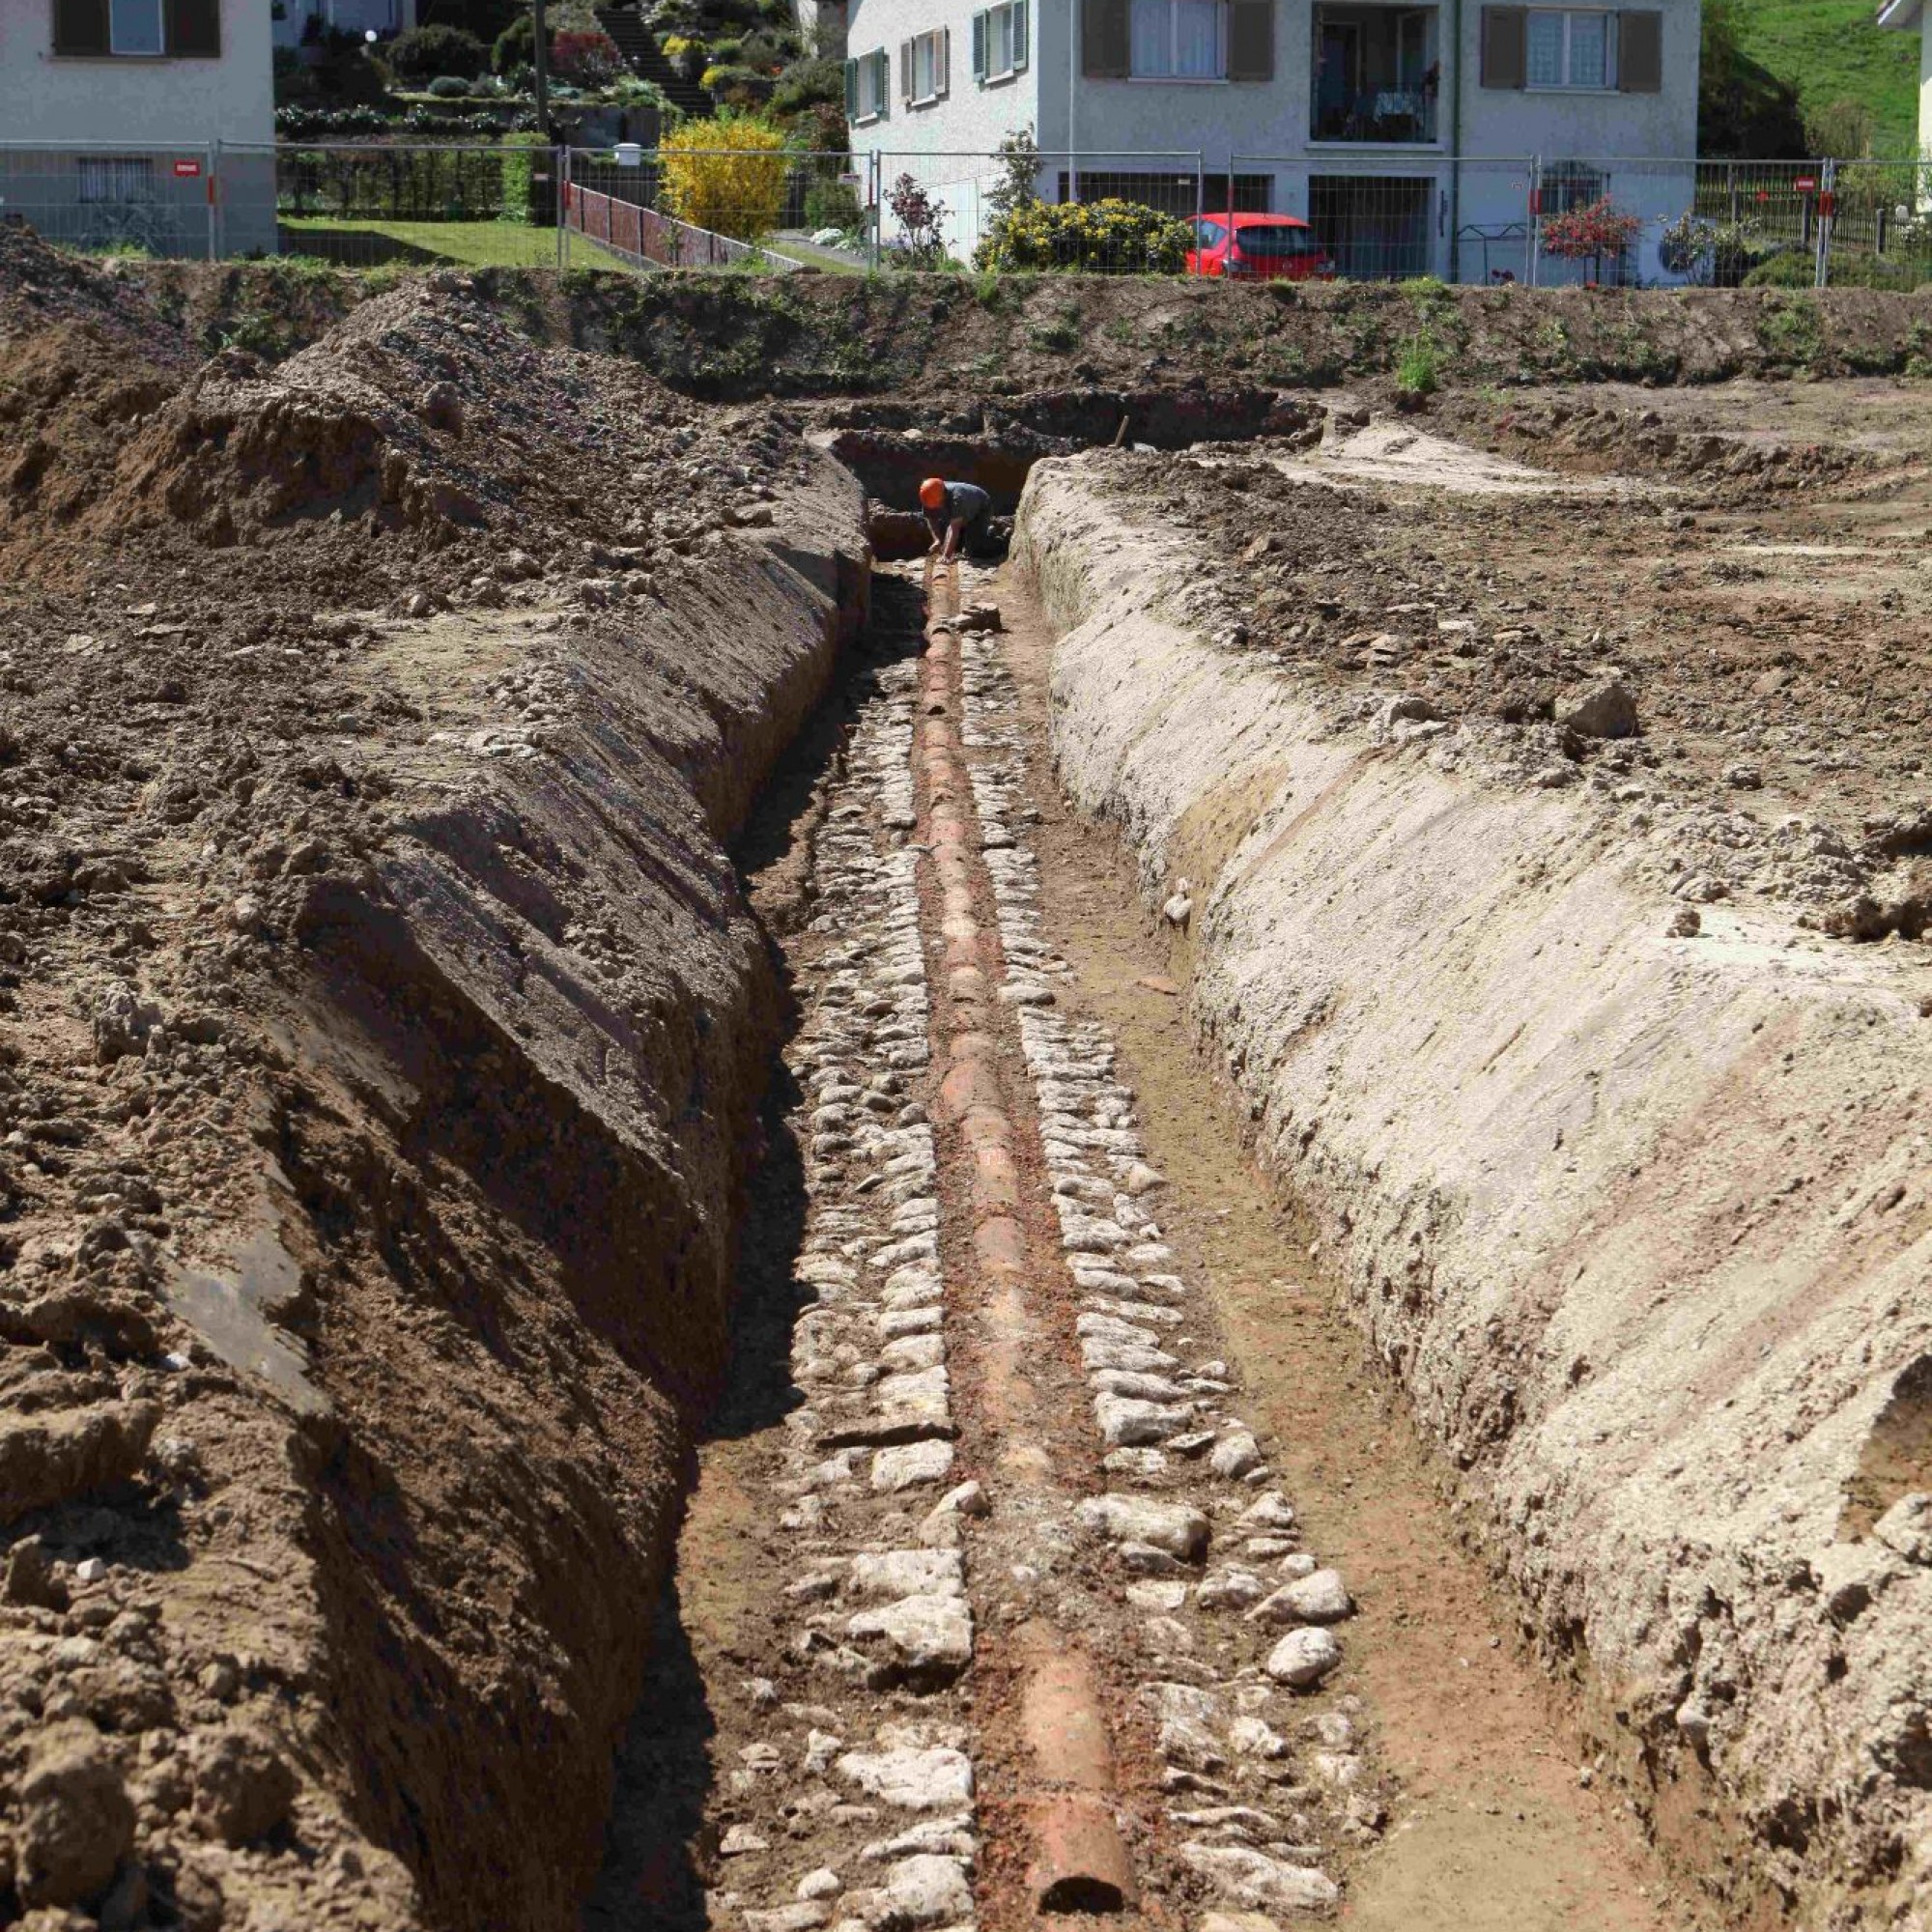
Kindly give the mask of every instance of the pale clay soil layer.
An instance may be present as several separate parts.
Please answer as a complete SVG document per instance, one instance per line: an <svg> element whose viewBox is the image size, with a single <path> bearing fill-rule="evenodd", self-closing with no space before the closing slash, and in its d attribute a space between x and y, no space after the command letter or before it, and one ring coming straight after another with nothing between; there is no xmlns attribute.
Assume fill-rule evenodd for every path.
<svg viewBox="0 0 1932 1932"><path fill-rule="evenodd" d="M1380 386L1282 394L1246 351L1223 393L1189 379L1191 310L1083 288L1109 381L994 403L927 355L918 401L698 402L752 382L704 364L702 292L644 306L443 274L313 322L311 346L274 361L205 345L159 290L66 262L0 233L0 1920L48 1932L307 1925L883 1932L1110 1922L1193 1931L1916 1926L1932 1884L1932 411L1912 383L1462 388L1412 411ZM933 435L1018 511L1010 559L923 581L836 450L898 509ZM1347 305L1264 303L1266 363L1334 351ZM948 291L923 327L966 352L1003 325ZM1848 355L1907 318L1846 304L1829 332ZM1528 327L1520 304L1463 305L1498 342Z"/></svg>

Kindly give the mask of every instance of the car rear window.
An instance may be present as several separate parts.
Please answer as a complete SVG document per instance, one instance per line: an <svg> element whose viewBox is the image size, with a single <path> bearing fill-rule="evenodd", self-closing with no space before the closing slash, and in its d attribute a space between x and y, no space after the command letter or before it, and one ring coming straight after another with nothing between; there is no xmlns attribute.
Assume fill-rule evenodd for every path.
<svg viewBox="0 0 1932 1932"><path fill-rule="evenodd" d="M1305 229L1270 226L1242 227L1236 229L1236 246L1245 255L1276 259L1314 255L1321 252L1320 242L1313 232Z"/></svg>

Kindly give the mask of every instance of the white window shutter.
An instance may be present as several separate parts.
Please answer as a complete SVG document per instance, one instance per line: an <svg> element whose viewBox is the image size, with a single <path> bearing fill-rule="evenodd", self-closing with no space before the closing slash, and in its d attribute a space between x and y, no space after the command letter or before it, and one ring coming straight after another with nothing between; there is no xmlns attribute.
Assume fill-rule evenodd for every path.
<svg viewBox="0 0 1932 1932"><path fill-rule="evenodd" d="M1010 24L1012 68L1017 71L1028 67L1030 48L1030 0L1013 0Z"/></svg>
<svg viewBox="0 0 1932 1932"><path fill-rule="evenodd" d="M949 26L942 29L938 44L939 71L935 93L944 96L950 93L951 30Z"/></svg>
<svg viewBox="0 0 1932 1932"><path fill-rule="evenodd" d="M910 38L900 43L900 91L902 101L909 105L916 97L915 42Z"/></svg>
<svg viewBox="0 0 1932 1932"><path fill-rule="evenodd" d="M984 84L988 71L989 13L982 11L972 15L972 51L973 74L976 81Z"/></svg>

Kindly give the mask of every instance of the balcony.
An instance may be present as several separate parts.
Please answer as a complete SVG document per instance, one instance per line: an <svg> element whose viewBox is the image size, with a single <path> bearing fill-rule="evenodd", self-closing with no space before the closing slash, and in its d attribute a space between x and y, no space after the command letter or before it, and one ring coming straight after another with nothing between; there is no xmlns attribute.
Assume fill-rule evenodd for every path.
<svg viewBox="0 0 1932 1932"><path fill-rule="evenodd" d="M1439 91L1438 9L1374 5L1317 5L1314 10L1311 139L1317 142L1424 146L1437 140L1437 103Z"/></svg>

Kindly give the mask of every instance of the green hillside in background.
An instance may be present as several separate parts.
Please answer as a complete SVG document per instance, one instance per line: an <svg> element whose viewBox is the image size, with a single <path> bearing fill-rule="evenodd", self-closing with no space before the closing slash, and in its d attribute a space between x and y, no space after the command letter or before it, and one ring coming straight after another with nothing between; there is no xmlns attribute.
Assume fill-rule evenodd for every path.
<svg viewBox="0 0 1932 1932"><path fill-rule="evenodd" d="M1794 90L1810 150L1829 149L1841 155L1857 151L1861 132L1868 138L1869 152L1889 157L1918 150L1918 36L1881 30L1875 25L1879 0L1729 0L1720 10L1729 15L1738 52L1747 63Z"/></svg>

